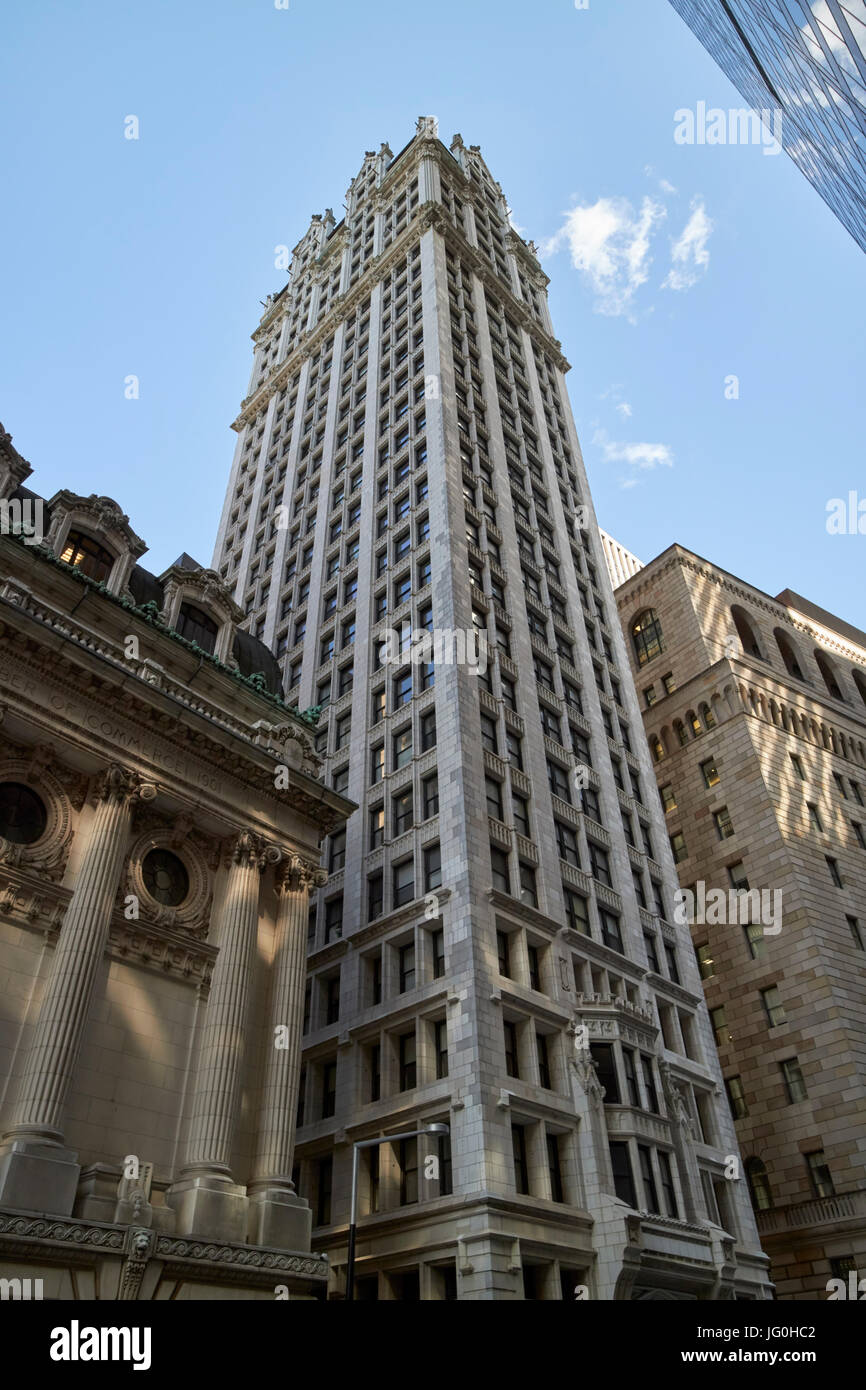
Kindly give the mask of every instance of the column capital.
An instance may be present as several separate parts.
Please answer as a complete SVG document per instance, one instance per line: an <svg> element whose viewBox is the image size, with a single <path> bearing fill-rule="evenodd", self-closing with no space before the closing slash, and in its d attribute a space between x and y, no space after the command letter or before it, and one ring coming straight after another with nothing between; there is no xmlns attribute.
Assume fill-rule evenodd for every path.
<svg viewBox="0 0 866 1390"><path fill-rule="evenodd" d="M138 773L117 763L113 763L97 776L92 788L92 798L97 804L102 803L124 806L136 800L146 801L153 800L157 794L157 787L153 784L144 781Z"/></svg>
<svg viewBox="0 0 866 1390"><path fill-rule="evenodd" d="M327 881L328 875L326 870L313 861L293 853L284 855L277 874L277 891L281 894L287 894L301 892L308 895L315 889L324 885Z"/></svg>
<svg viewBox="0 0 866 1390"><path fill-rule="evenodd" d="M228 844L225 860L227 866L244 865L257 868L261 873L269 866L280 862L281 852L275 844L269 843L260 835L248 829L243 829Z"/></svg>

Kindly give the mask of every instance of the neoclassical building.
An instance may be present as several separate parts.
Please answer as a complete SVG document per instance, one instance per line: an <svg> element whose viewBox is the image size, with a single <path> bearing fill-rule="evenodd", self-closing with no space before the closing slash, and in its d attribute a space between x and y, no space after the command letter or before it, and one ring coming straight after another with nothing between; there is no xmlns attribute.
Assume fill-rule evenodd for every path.
<svg viewBox="0 0 866 1390"><path fill-rule="evenodd" d="M690 889L691 931L757 1220L781 1299L826 1297L827 1281L864 1268L866 1256L866 697L866 634L787 589L773 597L679 545L673 545L619 586L616 593L669 836L683 889Z"/></svg>
<svg viewBox="0 0 866 1390"><path fill-rule="evenodd" d="M0 962L0 1278L37 1282L40 1296L58 1299L156 1299L308 1297L324 1287L328 1265L310 1250L311 1213L292 1182L309 892L321 879L319 841L343 823L351 804L321 782L308 719L285 705L279 669L269 649L239 627L240 611L217 575L184 555L160 577L141 566L146 546L112 499L60 491L47 502L24 486L31 469L0 428Z"/></svg>

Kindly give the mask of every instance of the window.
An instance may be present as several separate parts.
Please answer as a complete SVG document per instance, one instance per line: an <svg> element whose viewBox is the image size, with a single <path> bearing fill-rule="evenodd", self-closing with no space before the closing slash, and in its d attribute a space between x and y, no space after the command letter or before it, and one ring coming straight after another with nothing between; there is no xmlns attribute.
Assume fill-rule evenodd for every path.
<svg viewBox="0 0 866 1390"><path fill-rule="evenodd" d="M491 859L492 883L493 888L503 893L510 894L510 874L508 856L505 852L491 845L490 849Z"/></svg>
<svg viewBox="0 0 866 1390"><path fill-rule="evenodd" d="M557 845L560 859L573 866L579 868L580 861L577 837L573 828L556 819L555 825Z"/></svg>
<svg viewBox="0 0 866 1390"><path fill-rule="evenodd" d="M418 1203L418 1147L416 1139L404 1139L399 1142L397 1159L400 1175L400 1205L406 1205Z"/></svg>
<svg viewBox="0 0 866 1390"><path fill-rule="evenodd" d="M713 819L719 839L722 840L732 837L735 832L727 806L725 806L713 813Z"/></svg>
<svg viewBox="0 0 866 1390"><path fill-rule="evenodd" d="M678 864L684 861L688 856L688 852L682 832L675 832L670 838L670 843L675 863Z"/></svg>
<svg viewBox="0 0 866 1390"><path fill-rule="evenodd" d="M437 815L439 810L438 775L434 774L423 780L421 784L422 794L423 819L427 820Z"/></svg>
<svg viewBox="0 0 866 1390"><path fill-rule="evenodd" d="M852 916L847 916L846 920L853 940L858 949L862 950L866 949L861 931L858 919Z"/></svg>
<svg viewBox="0 0 866 1390"><path fill-rule="evenodd" d="M681 984L675 947L665 941L664 949L668 972L668 976L674 983Z"/></svg>
<svg viewBox="0 0 866 1390"><path fill-rule="evenodd" d="M715 963L713 954L711 948L708 943L704 943L697 946L696 951L700 977L703 980L713 977L715 973Z"/></svg>
<svg viewBox="0 0 866 1390"><path fill-rule="evenodd" d="M394 768L397 769L410 763L413 755L412 729L410 725L393 736L393 750Z"/></svg>
<svg viewBox="0 0 866 1390"><path fill-rule="evenodd" d="M655 936L648 932L644 932L643 936L648 962L652 971L657 974L661 973L656 940Z"/></svg>
<svg viewBox="0 0 866 1390"><path fill-rule="evenodd" d="M116 558L94 538L81 531L73 529L69 531L63 551L60 557L62 561L81 570L82 573L98 582L107 582ZM185 636L190 636L178 626L176 630ZM199 643L206 650L212 652L214 646L206 647ZM191 635L188 640L196 640Z"/></svg>
<svg viewBox="0 0 866 1390"><path fill-rule="evenodd" d="M508 1076L519 1079L520 1074L519 1067L519 1053L517 1028L514 1023L506 1020L503 1024L504 1036L504 1047L506 1072Z"/></svg>
<svg viewBox="0 0 866 1390"><path fill-rule="evenodd" d="M422 715L420 721L420 747L422 753L435 747L437 740L435 710L429 710Z"/></svg>
<svg viewBox="0 0 866 1390"><path fill-rule="evenodd" d="M486 799L487 811L489 816L499 821L503 821L503 810L502 787L500 783L487 775L485 779Z"/></svg>
<svg viewBox="0 0 866 1390"><path fill-rule="evenodd" d="M719 784L720 779L714 758L701 763L700 768L706 789L709 789Z"/></svg>
<svg viewBox="0 0 866 1390"><path fill-rule="evenodd" d="M181 605L176 625L176 632L187 640L194 643L202 650L210 654L214 653L219 628L215 621L200 608L185 603Z"/></svg>
<svg viewBox="0 0 866 1390"><path fill-rule="evenodd" d="M527 799L512 791L512 818L515 830L529 839L531 832L529 818L529 804Z"/></svg>
<svg viewBox="0 0 866 1390"><path fill-rule="evenodd" d="M807 810L811 826L820 832L824 831L820 815L817 806L811 803L807 803Z"/></svg>
<svg viewBox="0 0 866 1390"><path fill-rule="evenodd" d="M618 952L623 953L623 944L619 918L613 913L605 909L600 909L599 918L601 929L602 939L609 948Z"/></svg>
<svg viewBox="0 0 866 1390"><path fill-rule="evenodd" d="M394 835L399 836L409 829L414 823L413 793L411 789L395 796L392 802Z"/></svg>
<svg viewBox="0 0 866 1390"><path fill-rule="evenodd" d="M401 862L393 867L392 887L393 891L393 906L396 908L413 900L415 895L414 870L414 862L411 858Z"/></svg>
<svg viewBox="0 0 866 1390"><path fill-rule="evenodd" d="M434 1050L436 1079L442 1079L448 1077L447 1023L443 1020L434 1022Z"/></svg>
<svg viewBox="0 0 866 1390"><path fill-rule="evenodd" d="M336 1061L329 1061L322 1064L322 1095L321 1118L331 1118L335 1113L337 1066Z"/></svg>
<svg viewBox="0 0 866 1390"><path fill-rule="evenodd" d="M770 1028L786 1023L786 1014L777 985L773 985L761 990L761 997Z"/></svg>
<svg viewBox="0 0 866 1390"><path fill-rule="evenodd" d="M383 913L384 895L384 886L383 875L381 871L371 875L368 879L368 921L376 920Z"/></svg>
<svg viewBox="0 0 866 1390"><path fill-rule="evenodd" d="M512 1148L514 1168L515 1187L517 1194L529 1195L528 1169L525 1130L522 1125L512 1124Z"/></svg>
<svg viewBox="0 0 866 1390"><path fill-rule="evenodd" d="M596 844L592 839L588 843L592 877L607 887L612 886L609 864L609 857L607 851Z"/></svg>
<svg viewBox="0 0 866 1390"><path fill-rule="evenodd" d="M567 925L573 930L587 936L591 935L589 919L587 898L567 887L563 888Z"/></svg>
<svg viewBox="0 0 866 1390"><path fill-rule="evenodd" d="M640 1058L648 1109L655 1114L660 1114L659 1099L654 1076L652 1059L649 1055L641 1053Z"/></svg>
<svg viewBox="0 0 866 1390"><path fill-rule="evenodd" d="M635 1060L635 1052L631 1049L623 1046L622 1051L624 1073L626 1085L626 1093L629 1105L635 1108L640 1108L640 1097Z"/></svg>
<svg viewBox="0 0 866 1390"><path fill-rule="evenodd" d="M316 1226L331 1224L331 1204L333 1161L332 1156L318 1160L316 1174L317 1197L316 1202Z"/></svg>
<svg viewBox="0 0 866 1390"><path fill-rule="evenodd" d="M828 868L833 884L838 888L843 888L844 885L836 858L825 857Z"/></svg>
<svg viewBox="0 0 866 1390"><path fill-rule="evenodd" d="M637 1202L628 1144L621 1141L612 1141L609 1147L616 1196L632 1208L637 1208Z"/></svg>
<svg viewBox="0 0 866 1390"><path fill-rule="evenodd" d="M568 773L557 763L547 760L548 778L551 792L560 799L570 804L571 797Z"/></svg>
<svg viewBox="0 0 866 1390"><path fill-rule="evenodd" d="M724 1005L710 1010L710 1018L712 1025L716 1043L719 1047L734 1041L727 1025Z"/></svg>
<svg viewBox="0 0 866 1390"><path fill-rule="evenodd" d="M551 1200L560 1204L565 1201L560 1150L560 1136L548 1133L546 1139L548 1170L550 1181Z"/></svg>
<svg viewBox="0 0 866 1390"><path fill-rule="evenodd" d="M416 1036L414 1030L400 1036L398 1042L399 1068L399 1090L404 1092L415 1088L417 1079L416 1056Z"/></svg>
<svg viewBox="0 0 866 1390"><path fill-rule="evenodd" d="M632 628L632 637L635 653L639 666L643 666L662 652L663 647L661 626L657 615L654 610L649 609L639 616Z"/></svg>
<svg viewBox="0 0 866 1390"><path fill-rule="evenodd" d="M679 1214L674 1181L672 1160L670 1154L664 1150L657 1151L662 1192L664 1198L666 1215L677 1218Z"/></svg>
<svg viewBox="0 0 866 1390"><path fill-rule="evenodd" d="M538 896L535 869L529 865L521 861L519 865L520 897L521 902L537 908L538 904Z"/></svg>
<svg viewBox="0 0 866 1390"><path fill-rule="evenodd" d="M325 944L329 944L333 940L339 939L342 934L343 902L343 896L340 895L325 902Z"/></svg>
<svg viewBox="0 0 866 1390"><path fill-rule="evenodd" d="M340 977L338 973L326 980L326 1024L331 1025L339 1020L340 1004Z"/></svg>
<svg viewBox="0 0 866 1390"><path fill-rule="evenodd" d="M397 710L411 701L413 690L413 679L411 670L395 677L393 683L393 709Z"/></svg>
<svg viewBox="0 0 866 1390"><path fill-rule="evenodd" d="M328 866L329 872L333 873L345 866L346 839L346 830L341 830L329 836L329 847Z"/></svg>
<svg viewBox="0 0 866 1390"><path fill-rule="evenodd" d="M823 1198L835 1195L835 1188L823 1149L804 1154L814 1197Z"/></svg>
<svg viewBox="0 0 866 1390"><path fill-rule="evenodd" d="M736 1120L744 1118L749 1114L741 1077L738 1075L724 1079L732 1116Z"/></svg>
<svg viewBox="0 0 866 1390"><path fill-rule="evenodd" d="M509 937L507 933L499 930L496 931L498 964L499 974L510 979L510 948Z"/></svg>
<svg viewBox="0 0 866 1390"><path fill-rule="evenodd" d="M798 1058L794 1057L785 1060L780 1063L780 1067L785 1084L789 1103L796 1103L807 1098L807 1093Z"/></svg>
<svg viewBox="0 0 866 1390"><path fill-rule="evenodd" d="M370 779L371 783L376 783L383 780L385 763L385 754L384 745L380 744L371 749L371 764Z"/></svg>
<svg viewBox="0 0 866 1390"><path fill-rule="evenodd" d="M424 849L423 855L424 863L424 892L429 893L441 886L442 881L441 864L441 847L437 844Z"/></svg>
<svg viewBox="0 0 866 1390"><path fill-rule="evenodd" d="M767 1171L763 1161L758 1158L748 1158L745 1165L746 1174L753 1206L756 1211L762 1211L770 1209L773 1204Z"/></svg>
<svg viewBox="0 0 866 1390"><path fill-rule="evenodd" d="M802 761L798 755L794 754L790 754L790 759L796 774L801 781L806 781L806 776Z"/></svg>
<svg viewBox="0 0 866 1390"><path fill-rule="evenodd" d="M858 846L862 849L866 849L866 838L864 838L864 833L862 825L859 823L851 821L851 826Z"/></svg>
<svg viewBox="0 0 866 1390"><path fill-rule="evenodd" d="M369 810L368 850L372 850L383 843L385 814L383 804Z"/></svg>
<svg viewBox="0 0 866 1390"><path fill-rule="evenodd" d="M604 1104L620 1104L620 1094L612 1044L606 1043L590 1043L590 1050L591 1059L596 1069L598 1080L604 1091Z"/></svg>
<svg viewBox="0 0 866 1390"><path fill-rule="evenodd" d="M660 1214L661 1211L652 1164L652 1158L650 1149L643 1145L638 1145L638 1152L644 1196L645 1206L650 1213Z"/></svg>

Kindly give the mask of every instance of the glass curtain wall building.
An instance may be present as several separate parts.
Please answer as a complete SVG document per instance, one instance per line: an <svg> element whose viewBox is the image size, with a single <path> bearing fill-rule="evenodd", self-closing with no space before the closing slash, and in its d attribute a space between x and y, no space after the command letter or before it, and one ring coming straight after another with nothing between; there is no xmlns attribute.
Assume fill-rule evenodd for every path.
<svg viewBox="0 0 866 1390"><path fill-rule="evenodd" d="M860 246L866 251L866 3L862 0L670 0L673 6L754 109L781 112L781 144Z"/></svg>

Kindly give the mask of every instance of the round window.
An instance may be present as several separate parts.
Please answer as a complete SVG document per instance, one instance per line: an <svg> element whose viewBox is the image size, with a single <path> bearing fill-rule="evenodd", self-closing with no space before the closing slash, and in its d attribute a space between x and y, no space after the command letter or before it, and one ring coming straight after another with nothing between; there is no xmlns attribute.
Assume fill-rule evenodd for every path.
<svg viewBox="0 0 866 1390"><path fill-rule="evenodd" d="M180 905L189 893L189 877L183 862L172 852L158 848L150 851L143 860L142 871L145 885L151 897L164 906L175 907Z"/></svg>
<svg viewBox="0 0 866 1390"><path fill-rule="evenodd" d="M39 840L45 832L48 817L46 808L41 799L26 785L14 782L0 783L0 836L14 844L29 845Z"/></svg>

